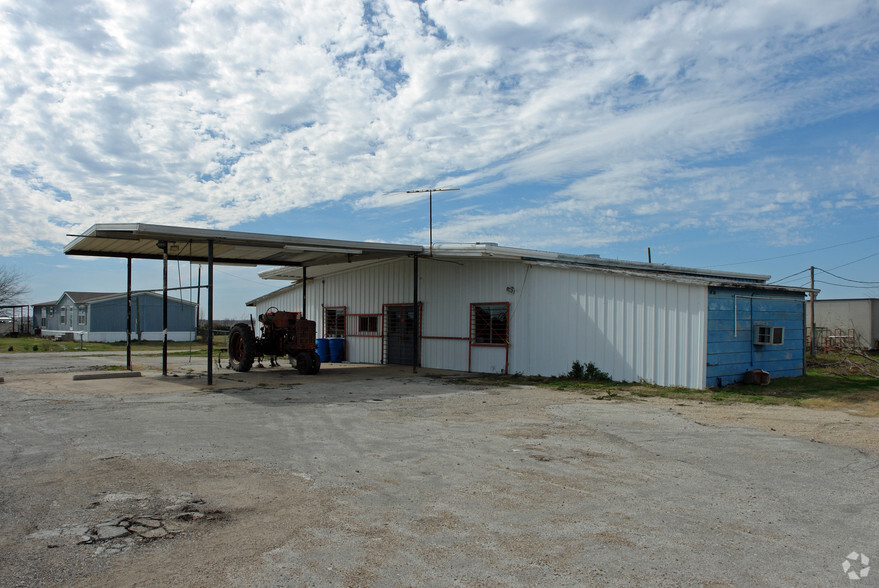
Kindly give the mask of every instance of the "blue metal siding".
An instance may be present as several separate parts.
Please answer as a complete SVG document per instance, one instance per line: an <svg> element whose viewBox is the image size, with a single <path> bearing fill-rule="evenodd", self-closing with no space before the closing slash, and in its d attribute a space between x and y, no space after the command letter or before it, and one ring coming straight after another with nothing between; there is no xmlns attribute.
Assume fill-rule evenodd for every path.
<svg viewBox="0 0 879 588"><path fill-rule="evenodd" d="M756 289L737 289L709 288L708 304L707 363L706 382L708 386L724 385L741 381L746 371L760 369L767 371L772 378L799 376L804 375L804 303L801 296ZM753 326L784 327L784 341L782 345L755 345L753 341Z"/></svg>
<svg viewBox="0 0 879 588"><path fill-rule="evenodd" d="M127 320L127 307L125 298L118 298L91 304L90 313L90 331L97 332L125 332Z"/></svg>
<svg viewBox="0 0 879 588"><path fill-rule="evenodd" d="M127 302L125 296L109 300L92 303L90 311L90 332L125 332L127 320ZM161 332L163 319L162 300L161 296L146 294L137 294L132 296L132 329L133 333L142 332ZM195 327L195 307L170 299L168 305L168 331L193 331Z"/></svg>

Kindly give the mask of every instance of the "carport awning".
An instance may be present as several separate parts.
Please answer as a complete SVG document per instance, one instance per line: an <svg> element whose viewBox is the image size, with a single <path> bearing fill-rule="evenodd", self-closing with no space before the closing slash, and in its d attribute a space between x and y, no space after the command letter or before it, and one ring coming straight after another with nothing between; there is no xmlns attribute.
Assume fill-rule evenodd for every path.
<svg viewBox="0 0 879 588"><path fill-rule="evenodd" d="M155 259L164 261L163 309L163 375L167 375L167 326L168 322L167 301L167 261L177 260L208 264L208 340L207 381L210 386L213 382L213 265L218 264L241 265L267 265L299 268L304 276L308 267L347 264L412 256L415 269L413 300L417 300L417 269L418 257L424 250L422 246L347 241L145 224L95 224L63 248L66 255L128 258L127 368L131 371L131 259ZM303 318L306 305L306 290L303 286ZM416 350L420 339L415 336L413 346ZM413 360L413 371L418 364ZM419 354L413 351L413 359Z"/></svg>
<svg viewBox="0 0 879 588"><path fill-rule="evenodd" d="M138 224L95 224L64 247L64 254L73 255L143 259L163 259L163 251L157 244L165 241L168 245L168 255L171 259L204 263L208 262L208 244L213 243L213 262L219 264L306 267L377 260L421 254L425 250L421 246L348 241L169 226L136 223Z"/></svg>

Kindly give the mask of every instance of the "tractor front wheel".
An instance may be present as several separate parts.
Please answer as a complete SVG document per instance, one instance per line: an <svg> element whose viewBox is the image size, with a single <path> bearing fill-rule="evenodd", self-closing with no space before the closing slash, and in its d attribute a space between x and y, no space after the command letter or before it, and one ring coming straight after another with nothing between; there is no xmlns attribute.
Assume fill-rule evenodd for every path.
<svg viewBox="0 0 879 588"><path fill-rule="evenodd" d="M313 351L302 351L295 355L290 353L289 357L290 363L301 375L315 375L320 371L321 361L319 355Z"/></svg>
<svg viewBox="0 0 879 588"><path fill-rule="evenodd" d="M310 356L311 354L311 369L309 373L312 375L315 375L319 373L321 365L321 360L319 355L315 351L311 351Z"/></svg>
<svg viewBox="0 0 879 588"><path fill-rule="evenodd" d="M303 351L296 356L296 367L299 373L303 375L311 374L312 366L312 359L310 353Z"/></svg>
<svg viewBox="0 0 879 588"><path fill-rule="evenodd" d="M240 372L246 372L251 369L255 357L256 343L253 331L250 326L245 323L238 323L231 328L228 342L229 366L234 370Z"/></svg>

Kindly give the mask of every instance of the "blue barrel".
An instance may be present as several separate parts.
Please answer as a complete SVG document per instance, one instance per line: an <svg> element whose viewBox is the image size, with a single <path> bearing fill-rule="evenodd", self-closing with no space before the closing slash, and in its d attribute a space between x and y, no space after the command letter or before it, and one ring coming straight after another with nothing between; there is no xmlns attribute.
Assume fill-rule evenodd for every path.
<svg viewBox="0 0 879 588"><path fill-rule="evenodd" d="M329 354L331 362L341 362L345 360L344 346L345 340L342 338L329 339Z"/></svg>
<svg viewBox="0 0 879 588"><path fill-rule="evenodd" d="M330 362L330 348L329 339L324 338L320 338L316 340L317 348L317 352L320 358L322 363Z"/></svg>

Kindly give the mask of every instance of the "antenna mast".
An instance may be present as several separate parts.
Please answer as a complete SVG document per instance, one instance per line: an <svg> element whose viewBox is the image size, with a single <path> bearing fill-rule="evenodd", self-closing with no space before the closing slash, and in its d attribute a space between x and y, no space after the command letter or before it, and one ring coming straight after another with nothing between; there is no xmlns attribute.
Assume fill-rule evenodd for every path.
<svg viewBox="0 0 879 588"><path fill-rule="evenodd" d="M421 193L429 192L429 230L430 252L430 256L432 257L433 238L432 237L432 194L435 192L458 191L458 188L429 188L425 189L409 190L404 192L408 194Z"/></svg>

